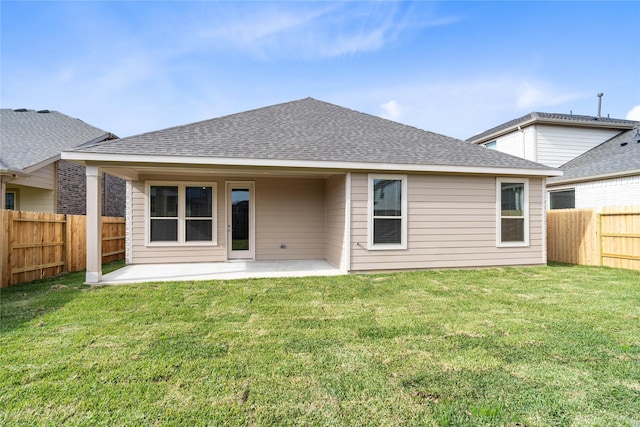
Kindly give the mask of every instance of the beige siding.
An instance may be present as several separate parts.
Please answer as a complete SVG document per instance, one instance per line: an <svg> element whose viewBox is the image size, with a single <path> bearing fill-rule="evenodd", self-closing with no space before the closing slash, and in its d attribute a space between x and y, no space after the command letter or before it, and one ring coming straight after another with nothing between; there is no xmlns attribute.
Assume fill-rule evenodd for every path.
<svg viewBox="0 0 640 427"><path fill-rule="evenodd" d="M55 213L55 192L52 190L30 187L13 185L13 182L9 182L6 187L6 191L16 191L17 209L23 211L34 212Z"/></svg>
<svg viewBox="0 0 640 427"><path fill-rule="evenodd" d="M55 179L56 163L52 163L33 172L27 177L19 177L9 183L13 185L26 186L50 190L55 190Z"/></svg>
<svg viewBox="0 0 640 427"><path fill-rule="evenodd" d="M408 175L408 248L404 250L367 250L367 174L352 174L352 213L351 254L352 270L358 271L456 267L474 267L504 265L523 265L544 263L543 232L542 179L529 179L530 211L530 243L528 247L496 248L496 177L417 175Z"/></svg>
<svg viewBox="0 0 640 427"><path fill-rule="evenodd" d="M17 209L25 211L51 213L55 213L56 207L55 180L55 162L37 170L27 177L20 177L6 183L6 191L16 191Z"/></svg>
<svg viewBox="0 0 640 427"><path fill-rule="evenodd" d="M621 132L616 130L554 126L542 125L537 125L537 149L539 162L554 167L558 167L591 149Z"/></svg>
<svg viewBox="0 0 640 427"><path fill-rule="evenodd" d="M324 259L325 255L324 241L325 219L324 193L325 184L323 179L240 177L189 177L188 182L217 183L217 246L151 246L146 244L145 228L146 224L146 206L145 184L146 180L159 181L180 182L173 176L143 176L140 180L131 182L131 263L216 262L227 260L226 237L226 182L255 181L256 247L255 260L301 259ZM285 244L285 249L280 248L281 243Z"/></svg>
<svg viewBox="0 0 640 427"><path fill-rule="evenodd" d="M344 243L345 233L345 175L341 175L328 178L325 183L325 210L326 214L325 225L325 254L324 258L333 265L340 268L347 268L343 264Z"/></svg>
<svg viewBox="0 0 640 427"><path fill-rule="evenodd" d="M298 178L278 179L257 179L255 192L256 208L256 260L266 260L325 259L324 241L325 231L324 179L302 179ZM285 248L280 248L281 244L285 244Z"/></svg>

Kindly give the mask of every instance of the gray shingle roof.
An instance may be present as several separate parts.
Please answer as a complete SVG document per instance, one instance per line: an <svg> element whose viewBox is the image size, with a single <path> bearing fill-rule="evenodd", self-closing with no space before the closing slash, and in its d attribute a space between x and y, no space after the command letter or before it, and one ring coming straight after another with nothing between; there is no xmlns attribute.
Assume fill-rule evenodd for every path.
<svg viewBox="0 0 640 427"><path fill-rule="evenodd" d="M548 180L549 185L551 185L605 175L614 175L632 173L640 174L640 126L635 129L629 130L606 141L567 163L560 168L565 174L561 177L556 177Z"/></svg>
<svg viewBox="0 0 640 427"><path fill-rule="evenodd" d="M604 127L617 127L621 129L629 129L640 122L635 121L605 117L579 115L556 113L533 112L504 123L469 138L465 141L473 143L480 141L489 136L518 126L524 123L540 121L541 122L562 122L566 124L583 125L595 125L600 124Z"/></svg>
<svg viewBox="0 0 640 427"><path fill-rule="evenodd" d="M42 110L38 112L34 110L24 110L0 109L0 170L8 170L19 171L59 155L62 151L77 147L83 144L106 138L110 135L108 132L89 125L80 120L55 111Z"/></svg>
<svg viewBox="0 0 640 427"><path fill-rule="evenodd" d="M74 150L74 152L133 155L185 156L244 159L269 159L303 161L347 162L416 165L441 165L553 170L537 163L469 144L463 141L412 127L310 98L303 99L213 119L101 143Z"/></svg>

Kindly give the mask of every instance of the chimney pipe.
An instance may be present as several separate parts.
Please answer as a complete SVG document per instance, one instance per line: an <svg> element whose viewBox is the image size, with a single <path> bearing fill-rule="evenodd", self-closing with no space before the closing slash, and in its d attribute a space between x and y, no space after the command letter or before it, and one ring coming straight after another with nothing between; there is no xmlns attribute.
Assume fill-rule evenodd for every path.
<svg viewBox="0 0 640 427"><path fill-rule="evenodd" d="M602 93L598 93L597 95L599 99L598 102L598 110L597 117L600 118L601 116L601 112L602 98L604 94Z"/></svg>

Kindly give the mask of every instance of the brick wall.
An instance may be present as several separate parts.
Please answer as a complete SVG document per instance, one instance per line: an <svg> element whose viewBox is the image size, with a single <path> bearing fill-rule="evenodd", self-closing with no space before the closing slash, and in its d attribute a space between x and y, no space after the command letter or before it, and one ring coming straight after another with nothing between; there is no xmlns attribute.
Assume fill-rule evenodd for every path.
<svg viewBox="0 0 640 427"><path fill-rule="evenodd" d="M102 189L103 193L102 206L102 216L110 216L125 217L126 192L126 181L120 178L107 174L103 174L103 182Z"/></svg>
<svg viewBox="0 0 640 427"><path fill-rule="evenodd" d="M640 205L640 175L632 176L581 183L575 184L576 194L576 208L594 208L599 209L603 207L618 206Z"/></svg>
<svg viewBox="0 0 640 427"><path fill-rule="evenodd" d="M57 199L57 213L82 215L86 214L86 178L85 169L83 166L64 160L57 161L58 184ZM116 216L123 217L125 213L125 181L121 179L108 174L103 174L102 215L107 216Z"/></svg>

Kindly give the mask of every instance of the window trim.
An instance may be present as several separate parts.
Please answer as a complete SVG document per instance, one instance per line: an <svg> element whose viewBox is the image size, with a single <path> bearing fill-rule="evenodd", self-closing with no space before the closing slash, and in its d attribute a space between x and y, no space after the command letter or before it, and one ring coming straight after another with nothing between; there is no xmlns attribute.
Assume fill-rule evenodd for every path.
<svg viewBox="0 0 640 427"><path fill-rule="evenodd" d="M529 197L529 178L519 178L497 177L496 180L496 247L530 247L530 229L529 224L530 220ZM502 183L509 183L524 184L524 199L523 214L524 224L524 240L521 242L502 242L502 208L501 210ZM507 218L520 218L522 217L504 217Z"/></svg>
<svg viewBox="0 0 640 427"><path fill-rule="evenodd" d="M145 181L145 246L150 247L176 247L191 246L195 247L200 246L218 246L218 229L219 217L217 207L217 182L153 181ZM150 190L152 186L173 186L178 187L178 240L174 242L168 241L156 242L152 242L150 228L151 224L150 207ZM199 186L212 188L212 241L186 241L186 208L185 204L186 200L186 187L197 187Z"/></svg>
<svg viewBox="0 0 640 427"><path fill-rule="evenodd" d="M408 206L407 175L391 174L368 174L368 178L367 219L367 228L368 232L367 247L368 250L407 250ZM373 205L374 200L373 187L373 181L376 179L401 180L401 199L401 243L380 243L374 244L373 227L374 222Z"/></svg>

